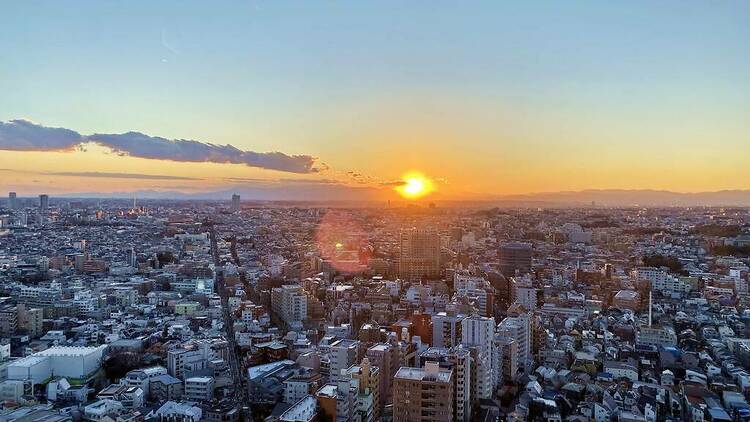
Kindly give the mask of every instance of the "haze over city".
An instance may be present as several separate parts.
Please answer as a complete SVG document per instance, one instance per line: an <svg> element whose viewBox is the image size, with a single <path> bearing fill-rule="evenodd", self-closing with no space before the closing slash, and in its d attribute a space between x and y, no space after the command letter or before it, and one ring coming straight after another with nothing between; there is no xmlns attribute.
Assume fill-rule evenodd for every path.
<svg viewBox="0 0 750 422"><path fill-rule="evenodd" d="M431 184L429 200L496 200L512 195L597 190L652 190L688 193L750 189L747 168L750 74L748 3L640 2L513 3L287 2L155 2L132 4L86 1L75 4L6 2L0 15L0 93L0 189L31 196L41 193L88 196L215 197L240 190L247 199L394 200L405 197L395 190L413 172ZM714 203L738 203L724 197ZM674 203L702 203L700 198Z"/></svg>

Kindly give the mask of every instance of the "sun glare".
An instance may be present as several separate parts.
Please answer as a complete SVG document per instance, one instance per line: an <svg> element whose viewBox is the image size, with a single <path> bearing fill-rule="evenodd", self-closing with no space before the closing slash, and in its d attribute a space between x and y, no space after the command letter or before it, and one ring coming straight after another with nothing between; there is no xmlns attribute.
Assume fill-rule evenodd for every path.
<svg viewBox="0 0 750 422"><path fill-rule="evenodd" d="M416 199L424 196L432 192L434 188L431 180L418 173L409 173L403 177L403 183L395 189L404 197L410 199Z"/></svg>

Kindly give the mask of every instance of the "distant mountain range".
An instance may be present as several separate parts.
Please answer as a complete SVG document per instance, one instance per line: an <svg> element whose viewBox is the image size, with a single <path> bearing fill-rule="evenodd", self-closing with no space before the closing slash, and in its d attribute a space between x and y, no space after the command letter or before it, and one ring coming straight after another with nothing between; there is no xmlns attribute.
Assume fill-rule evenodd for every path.
<svg viewBox="0 0 750 422"><path fill-rule="evenodd" d="M750 206L750 190L726 190L711 192L682 193L663 190L629 190L611 189L609 190L593 190L535 193L520 195L508 195L497 198L502 201L529 202L574 206L589 206L593 204L605 206Z"/></svg>
<svg viewBox="0 0 750 422"><path fill-rule="evenodd" d="M450 200L435 195L431 200L437 203L469 203L477 205L505 206L510 207L522 206L541 207L589 206L593 205L614 207L629 206L750 206L750 190L727 190L712 192L685 193L662 190L634 190L613 189L609 190L593 190L535 193L489 197L477 195L471 195L459 200ZM269 201L334 202L342 201L361 202L399 200L390 189L367 187L356 187L339 184L322 184L300 185L286 185L249 187L245 186L206 192L191 193L176 191L143 190L132 192L108 193L75 193L54 196L72 198L125 198L195 200L229 200L233 194L240 194L243 200Z"/></svg>

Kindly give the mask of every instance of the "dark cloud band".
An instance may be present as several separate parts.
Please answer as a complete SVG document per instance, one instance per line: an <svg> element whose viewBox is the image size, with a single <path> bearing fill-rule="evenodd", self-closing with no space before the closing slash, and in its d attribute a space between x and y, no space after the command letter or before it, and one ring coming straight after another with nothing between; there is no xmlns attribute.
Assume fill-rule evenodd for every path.
<svg viewBox="0 0 750 422"><path fill-rule="evenodd" d="M24 120L13 120L0 123L0 149L19 151L66 151L74 149L87 142L92 142L108 148L119 154L141 158L188 162L203 162L243 164L248 166L293 173L317 173L322 167L316 167L316 158L309 155L289 155L279 152L265 152L243 151L231 145L218 145L192 140L174 140L151 136L137 132L129 132L121 134L96 134L85 136L68 129L47 127Z"/></svg>

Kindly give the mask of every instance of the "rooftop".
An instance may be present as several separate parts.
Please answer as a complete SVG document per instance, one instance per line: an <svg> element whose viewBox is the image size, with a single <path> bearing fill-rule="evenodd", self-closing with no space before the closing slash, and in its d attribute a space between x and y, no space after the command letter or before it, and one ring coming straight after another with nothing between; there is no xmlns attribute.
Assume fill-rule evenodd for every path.
<svg viewBox="0 0 750 422"><path fill-rule="evenodd" d="M395 378L423 381L430 381L449 382L452 374L452 370L443 368L440 368L436 371L431 372L424 368L402 367L396 372Z"/></svg>

